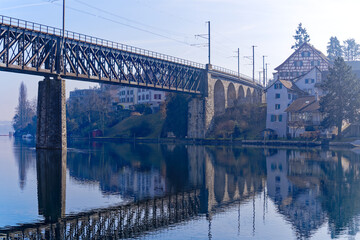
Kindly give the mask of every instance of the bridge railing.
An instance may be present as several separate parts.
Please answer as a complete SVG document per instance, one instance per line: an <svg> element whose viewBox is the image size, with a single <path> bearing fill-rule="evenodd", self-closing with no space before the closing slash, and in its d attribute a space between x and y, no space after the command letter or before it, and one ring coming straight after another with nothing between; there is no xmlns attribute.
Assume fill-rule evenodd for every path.
<svg viewBox="0 0 360 240"><path fill-rule="evenodd" d="M190 66L197 68L205 69L205 65L203 64L191 61L152 51L132 46L111 41L95 37L66 30L65 33L65 38L103 46L133 53L168 61ZM62 29L45 25L27 21L15 18L0 15L1 24L6 25L13 26L29 30L31 30L43 33L55 35L61 37L62 35Z"/></svg>
<svg viewBox="0 0 360 240"><path fill-rule="evenodd" d="M212 68L213 70L225 73L231 75L233 75L235 77L239 77L244 80L249 82L253 83L253 79L250 77L246 75L240 73L239 75L238 72L221 67L213 65ZM254 79L256 84L259 84L259 80L258 79Z"/></svg>

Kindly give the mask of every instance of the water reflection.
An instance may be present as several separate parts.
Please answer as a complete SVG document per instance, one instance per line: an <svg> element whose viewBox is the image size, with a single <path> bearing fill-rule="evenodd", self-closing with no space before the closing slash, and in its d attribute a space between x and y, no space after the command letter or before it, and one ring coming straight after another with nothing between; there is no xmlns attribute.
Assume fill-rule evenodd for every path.
<svg viewBox="0 0 360 240"><path fill-rule="evenodd" d="M44 216L45 220L45 223L52 223L57 222L60 218L65 216L66 175L66 151L56 150L37 150L36 158L37 160L36 164L37 166L37 180L38 202L38 208L39 214Z"/></svg>
<svg viewBox="0 0 360 240"><path fill-rule="evenodd" d="M360 184L359 173L360 171L359 156L353 152L331 151L312 151L274 150L268 152L267 161L267 187L269 196L276 204L280 213L293 225L299 238L308 238L327 221L329 230L332 238L337 237L342 234L351 235L356 235L359 229L359 223L358 218L360 211Z"/></svg>
<svg viewBox="0 0 360 240"><path fill-rule="evenodd" d="M26 142L15 138L15 143L14 154L18 165L19 185L22 190L24 189L26 182L26 176L28 171L30 167L35 167L36 157L36 153L32 147L33 146L31 142Z"/></svg>
<svg viewBox="0 0 360 240"><path fill-rule="evenodd" d="M264 225L272 220L272 216L267 216L267 201L271 200L281 218L290 223L297 238L301 239L313 237L318 230L326 226L332 238L344 235L354 236L359 232L360 200L360 156L354 151L337 151L266 149L208 146L162 145L100 143L92 144L77 143L67 153L59 151L36 151L38 213L44 216L44 221L34 225L48 239L75 238L80 234L84 234L85 238L98 238L106 236L131 237L181 222L186 222L198 216L205 216L207 223L207 236L211 239L215 230L212 224L216 215L238 205L238 230L240 232L241 213L240 208L250 202L252 214L251 225L253 236L257 234L259 223L256 217L256 211L262 211ZM70 216L65 212L66 198L66 171L77 184L97 183L103 195L120 195L124 201L107 208L85 209ZM20 182L25 183L27 170L31 164L33 156L26 147L17 149L16 155L19 169ZM0 231L13 235L26 233L25 238L37 233L30 231L27 226L16 226ZM263 207L257 210L255 202L257 198L263 199ZM96 226L103 226L101 232ZM284 222L282 228L287 226Z"/></svg>

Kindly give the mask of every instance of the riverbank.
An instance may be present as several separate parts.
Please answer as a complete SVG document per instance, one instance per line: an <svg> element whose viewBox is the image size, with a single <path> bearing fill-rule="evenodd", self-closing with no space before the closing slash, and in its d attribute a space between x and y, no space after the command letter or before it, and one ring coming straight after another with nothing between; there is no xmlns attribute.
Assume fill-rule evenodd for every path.
<svg viewBox="0 0 360 240"><path fill-rule="evenodd" d="M356 147L350 143L352 142L318 141L311 141L289 140L248 140L226 139L192 139L186 138L182 139L174 138L135 138L113 137L97 137L91 139L95 141L112 142L126 142L149 143L154 143L177 144L186 144L209 145L228 145L249 146L282 147L282 146L293 147L316 147L347 148L351 148Z"/></svg>

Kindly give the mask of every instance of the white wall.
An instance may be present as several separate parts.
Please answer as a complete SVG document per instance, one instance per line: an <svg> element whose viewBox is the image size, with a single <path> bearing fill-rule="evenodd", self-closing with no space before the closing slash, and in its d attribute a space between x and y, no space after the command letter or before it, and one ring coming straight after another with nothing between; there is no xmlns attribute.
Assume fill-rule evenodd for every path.
<svg viewBox="0 0 360 240"><path fill-rule="evenodd" d="M276 81L271 87L267 89L266 97L267 103L267 109L266 128L268 128L272 129L276 131L279 137L286 137L287 127L287 114L285 110L288 106L292 100L293 94L292 94L283 85L281 89L275 89L275 84L281 83L279 82L281 81ZM282 120L280 123L278 120L273 122L271 120L271 115L282 115ZM275 109L275 104L280 104L280 109ZM280 98L276 99L275 96L278 92L280 94ZM291 98L291 99L288 98L288 94L291 94Z"/></svg>

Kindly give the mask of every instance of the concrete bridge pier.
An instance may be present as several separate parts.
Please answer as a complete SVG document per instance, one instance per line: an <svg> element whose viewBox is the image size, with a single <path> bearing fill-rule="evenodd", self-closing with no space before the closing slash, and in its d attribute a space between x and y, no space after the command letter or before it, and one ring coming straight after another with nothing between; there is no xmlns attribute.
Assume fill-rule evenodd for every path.
<svg viewBox="0 0 360 240"><path fill-rule="evenodd" d="M41 149L67 149L66 128L66 105L65 84L65 80L63 80L59 77L51 78L53 77L45 77L44 80L39 82L38 89L37 121L37 125L36 148Z"/></svg>

